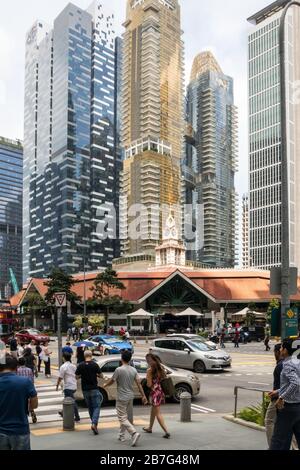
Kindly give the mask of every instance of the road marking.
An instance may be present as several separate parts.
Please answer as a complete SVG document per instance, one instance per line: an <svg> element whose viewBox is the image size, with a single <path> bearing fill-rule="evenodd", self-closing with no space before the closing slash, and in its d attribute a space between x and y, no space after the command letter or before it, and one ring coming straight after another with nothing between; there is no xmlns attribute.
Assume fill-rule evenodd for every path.
<svg viewBox="0 0 300 470"><path fill-rule="evenodd" d="M191 408L195 411L206 414L210 413L208 411L198 408L197 408L193 405Z"/></svg>
<svg viewBox="0 0 300 470"><path fill-rule="evenodd" d="M61 428L48 428L46 429L37 429L31 430L31 434L37 437L41 437L51 435L61 434L69 431L65 431ZM103 422L99 424L99 431L107 429L118 429L120 425L118 421L113 421L109 422ZM89 424L84 424L80 425L76 425L75 430L75 432L87 431L91 429L91 425ZM134 425L139 426L145 426L149 424L149 422L141 419L137 420L135 420Z"/></svg>
<svg viewBox="0 0 300 470"><path fill-rule="evenodd" d="M217 410L210 409L199 405L193 404L192 407L198 408L202 410L206 410L204 411L215 413L216 411Z"/></svg>

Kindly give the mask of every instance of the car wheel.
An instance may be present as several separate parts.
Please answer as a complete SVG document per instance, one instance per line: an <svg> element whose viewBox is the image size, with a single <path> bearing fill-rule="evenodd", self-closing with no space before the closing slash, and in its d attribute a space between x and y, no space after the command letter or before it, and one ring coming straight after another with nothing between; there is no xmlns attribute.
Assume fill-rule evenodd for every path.
<svg viewBox="0 0 300 470"><path fill-rule="evenodd" d="M191 394L192 396L192 391L188 384L177 384L175 387L175 392L173 396L173 400L177 403L180 403L180 398L182 393L187 392Z"/></svg>
<svg viewBox="0 0 300 470"><path fill-rule="evenodd" d="M259 342L262 342L262 339L260 338L258 338L257 341L257 342L261 343Z"/></svg>
<svg viewBox="0 0 300 470"><path fill-rule="evenodd" d="M103 398L102 406L107 404L108 402L108 397L107 393L104 389L100 388L99 389L100 393L102 394Z"/></svg>
<svg viewBox="0 0 300 470"><path fill-rule="evenodd" d="M197 360L196 362L195 360L194 367L194 372L197 373L204 373L206 371L206 367L203 361L199 360Z"/></svg>
<svg viewBox="0 0 300 470"><path fill-rule="evenodd" d="M106 356L110 355L109 351L107 348L104 352L105 357Z"/></svg>

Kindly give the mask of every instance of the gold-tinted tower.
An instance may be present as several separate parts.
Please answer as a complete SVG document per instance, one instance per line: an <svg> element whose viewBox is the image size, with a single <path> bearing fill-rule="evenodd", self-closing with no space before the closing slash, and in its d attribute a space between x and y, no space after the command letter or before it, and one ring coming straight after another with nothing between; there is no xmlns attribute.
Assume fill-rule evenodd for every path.
<svg viewBox="0 0 300 470"><path fill-rule="evenodd" d="M127 15L125 27L123 50L122 99L122 140L125 153L123 172L121 176L121 202L120 209L122 248L122 255L155 254L155 247L161 239L164 223L170 212L170 206L178 205L178 209L173 211L178 227L181 228L181 172L180 168L182 149L183 121L183 49L180 8L177 0L127 0ZM140 236L132 239L129 228L135 217L134 205L142 203L145 209L141 214L135 213L141 217L138 229ZM161 207L159 212L149 210L152 205Z"/></svg>

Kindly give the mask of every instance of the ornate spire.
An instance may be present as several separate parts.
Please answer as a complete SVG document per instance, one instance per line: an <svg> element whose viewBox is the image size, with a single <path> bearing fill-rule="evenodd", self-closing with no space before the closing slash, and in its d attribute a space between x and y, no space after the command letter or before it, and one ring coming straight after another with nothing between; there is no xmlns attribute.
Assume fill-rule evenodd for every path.
<svg viewBox="0 0 300 470"><path fill-rule="evenodd" d="M198 76L208 71L214 71L212 72L222 73L222 70L214 56L210 51L204 51L197 55L194 60L191 73L191 77L190 79L191 81L195 80Z"/></svg>

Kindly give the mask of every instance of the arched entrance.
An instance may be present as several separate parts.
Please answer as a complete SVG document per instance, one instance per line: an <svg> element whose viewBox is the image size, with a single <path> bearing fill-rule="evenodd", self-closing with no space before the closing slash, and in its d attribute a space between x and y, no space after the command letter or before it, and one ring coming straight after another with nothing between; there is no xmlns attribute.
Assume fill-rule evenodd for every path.
<svg viewBox="0 0 300 470"><path fill-rule="evenodd" d="M174 315L181 312L187 308L190 307L198 311L208 308L208 301L206 296L200 292L179 275L177 275L164 285L151 296L146 301L147 310L156 315L156 325L159 333L164 333L168 330L174 330L174 332L185 331L188 326L188 318L175 317ZM201 319L193 318L191 323L194 328L201 325Z"/></svg>

